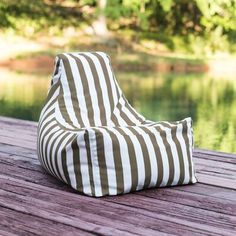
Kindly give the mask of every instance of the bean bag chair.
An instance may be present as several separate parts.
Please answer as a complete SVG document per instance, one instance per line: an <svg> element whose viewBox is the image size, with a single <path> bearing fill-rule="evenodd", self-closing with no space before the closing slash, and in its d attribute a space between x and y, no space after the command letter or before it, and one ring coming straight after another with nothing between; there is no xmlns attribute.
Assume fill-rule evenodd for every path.
<svg viewBox="0 0 236 236"><path fill-rule="evenodd" d="M38 157L43 167L52 175L84 194L97 197L107 195L116 195L148 188L190 184L196 182L192 159L193 142L192 131L192 122L190 118L175 122L156 122L147 120L133 109L122 92L113 74L109 56L102 52L80 52L78 53L64 53L57 56L55 60L55 67L48 95L40 116L38 128Z"/></svg>

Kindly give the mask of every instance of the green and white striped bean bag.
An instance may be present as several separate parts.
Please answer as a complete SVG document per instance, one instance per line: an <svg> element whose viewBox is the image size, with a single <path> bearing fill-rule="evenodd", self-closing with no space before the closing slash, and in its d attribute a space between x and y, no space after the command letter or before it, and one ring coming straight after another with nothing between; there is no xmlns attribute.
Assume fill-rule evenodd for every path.
<svg viewBox="0 0 236 236"><path fill-rule="evenodd" d="M116 195L148 188L190 184L196 182L193 166L192 157L193 142L191 117L177 122L155 122L147 120L135 111L127 101L116 80L112 70L109 57L104 52L80 52L78 53L65 53L57 56L55 62L55 68L46 102L41 113L38 129L38 157L43 167L51 174L80 192L92 196Z"/></svg>

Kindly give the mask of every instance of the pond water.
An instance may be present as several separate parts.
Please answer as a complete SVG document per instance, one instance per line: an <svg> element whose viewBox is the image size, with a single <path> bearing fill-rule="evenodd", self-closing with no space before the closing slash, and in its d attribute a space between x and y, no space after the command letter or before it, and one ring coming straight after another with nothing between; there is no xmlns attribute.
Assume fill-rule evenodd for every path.
<svg viewBox="0 0 236 236"><path fill-rule="evenodd" d="M195 146L201 148L217 150L236 153L236 81L228 76L218 77L210 76L206 74L178 74L170 73L160 74L156 72L148 73L141 72L129 73L118 73L117 71L116 76L127 98L134 107L146 117L153 120L179 120L189 116L193 117ZM0 69L0 115L24 119L37 121L39 116L40 111L45 99L50 80L50 75L46 74L36 75L14 72L4 69Z"/></svg>

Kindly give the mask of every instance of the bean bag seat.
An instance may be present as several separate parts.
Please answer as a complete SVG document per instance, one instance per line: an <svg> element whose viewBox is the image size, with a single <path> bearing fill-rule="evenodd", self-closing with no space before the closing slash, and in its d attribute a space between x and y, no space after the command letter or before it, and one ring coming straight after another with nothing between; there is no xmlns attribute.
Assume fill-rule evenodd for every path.
<svg viewBox="0 0 236 236"><path fill-rule="evenodd" d="M148 188L190 184L196 182L192 158L193 142L191 117L175 122L155 122L146 119L132 108L122 92L113 73L109 56L102 52L79 52L77 53L64 53L57 56L55 60L55 66L50 87L45 104L41 112L38 128L38 139L37 143L38 157L43 167L52 175L84 194L96 197L121 194Z"/></svg>

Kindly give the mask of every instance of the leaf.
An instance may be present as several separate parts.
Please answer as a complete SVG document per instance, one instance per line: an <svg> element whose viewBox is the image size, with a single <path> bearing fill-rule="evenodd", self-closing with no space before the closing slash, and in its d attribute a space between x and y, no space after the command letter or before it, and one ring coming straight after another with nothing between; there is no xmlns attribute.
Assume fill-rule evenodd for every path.
<svg viewBox="0 0 236 236"><path fill-rule="evenodd" d="M173 0L158 0L164 11L166 12L170 11L171 8L173 3Z"/></svg>

